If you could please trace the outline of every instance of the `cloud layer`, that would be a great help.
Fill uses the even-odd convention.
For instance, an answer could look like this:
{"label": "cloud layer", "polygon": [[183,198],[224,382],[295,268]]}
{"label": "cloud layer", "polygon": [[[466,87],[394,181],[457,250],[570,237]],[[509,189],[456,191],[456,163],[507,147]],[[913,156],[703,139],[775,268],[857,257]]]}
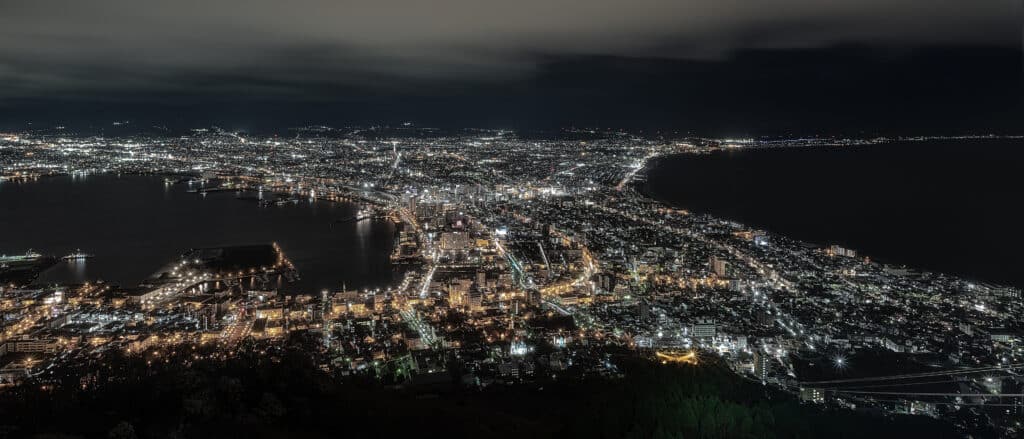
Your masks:
{"label": "cloud layer", "polygon": [[491,81],[529,76],[544,57],[574,55],[608,55],[634,57],[714,58],[744,48],[806,48],[848,43],[894,46],[970,44],[1011,46],[1019,43],[1019,6],[1011,0],[966,1],[940,0],[437,0],[201,0],[0,0],[0,97],[29,97],[68,93],[100,93],[139,90],[186,94],[231,93],[232,84],[244,84],[246,92],[292,94],[319,87],[408,87],[440,81]]}

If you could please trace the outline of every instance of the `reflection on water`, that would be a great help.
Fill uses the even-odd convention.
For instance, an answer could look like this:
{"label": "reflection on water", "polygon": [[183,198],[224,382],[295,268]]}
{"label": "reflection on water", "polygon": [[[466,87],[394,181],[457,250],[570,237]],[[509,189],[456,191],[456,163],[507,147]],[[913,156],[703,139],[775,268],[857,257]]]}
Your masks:
{"label": "reflection on water", "polygon": [[92,259],[60,262],[40,276],[39,283],[81,282],[99,279],[131,286],[146,278],[190,248],[277,242],[299,270],[301,280],[284,288],[290,291],[317,292],[324,288],[335,289],[344,284],[351,288],[378,287],[388,285],[394,278],[388,259],[394,241],[395,227],[389,221],[367,220],[347,224],[334,222],[354,215],[359,207],[353,204],[311,201],[260,208],[256,201],[260,194],[212,193],[205,197],[187,193],[187,185],[167,185],[160,177],[93,175],[88,177],[54,177],[26,183],[5,182],[0,188],[0,230],[6,231],[0,242],[0,253],[19,254],[30,248],[45,254],[61,256],[78,250],[94,255]]}
{"label": "reflection on water", "polygon": [[77,280],[81,281],[85,280],[86,272],[86,267],[87,259],[74,259],[72,260],[66,261],[66,263],[72,271]]}

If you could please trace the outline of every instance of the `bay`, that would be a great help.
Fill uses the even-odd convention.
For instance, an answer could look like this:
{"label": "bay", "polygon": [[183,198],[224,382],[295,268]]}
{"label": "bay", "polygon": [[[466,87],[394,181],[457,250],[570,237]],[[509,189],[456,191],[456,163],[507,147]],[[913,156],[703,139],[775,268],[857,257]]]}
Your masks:
{"label": "bay", "polygon": [[816,244],[839,244],[883,262],[960,275],[974,280],[1024,287],[1024,236],[1021,232],[1024,195],[1024,140],[944,140],[836,147],[813,147],[727,150],[704,155],[688,154],[663,157],[650,164],[642,191],[655,199],[698,213],[706,213]]}
{"label": "bay", "polygon": [[349,203],[304,200],[279,206],[260,207],[255,201],[237,199],[235,192],[216,192],[203,196],[189,192],[186,184],[166,185],[162,177],[141,176],[92,175],[85,177],[51,177],[29,182],[0,182],[0,254],[22,254],[30,249],[43,254],[60,256],[80,250],[95,256],[82,262],[61,262],[41,274],[36,284],[84,282],[99,279],[132,287],[191,248],[277,243],[299,271],[301,280],[283,287],[288,292],[316,293],[323,289],[386,287],[395,278],[388,259],[394,242],[395,226],[388,221],[372,220],[343,223],[334,220],[354,217],[360,206]]}

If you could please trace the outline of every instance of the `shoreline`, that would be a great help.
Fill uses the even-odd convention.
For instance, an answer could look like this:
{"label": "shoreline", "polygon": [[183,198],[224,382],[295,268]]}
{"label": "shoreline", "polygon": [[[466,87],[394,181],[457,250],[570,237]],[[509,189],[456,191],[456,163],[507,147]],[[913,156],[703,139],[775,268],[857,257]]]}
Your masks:
{"label": "shoreline", "polygon": [[[970,274],[968,269],[952,270],[927,267],[928,264],[879,251],[868,246],[846,243],[851,238],[842,238],[835,235],[816,238],[798,237],[763,219],[750,218],[742,219],[723,213],[712,207],[699,205],[693,202],[674,201],[652,189],[649,177],[655,169],[673,160],[685,160],[732,152],[760,153],[774,150],[789,149],[805,149],[811,152],[820,152],[826,148],[844,148],[870,147],[886,144],[914,145],[919,143],[936,142],[946,139],[923,138],[910,140],[893,140],[882,143],[868,143],[857,145],[790,145],[779,147],[756,147],[703,149],[695,151],[684,150],[655,156],[647,160],[644,166],[629,184],[641,197],[672,209],[683,210],[693,215],[702,216],[736,224],[748,229],[763,231],[770,235],[818,248],[827,248],[831,245],[837,244],[855,251],[862,256],[868,256],[874,262],[887,267],[902,269],[921,274],[939,274],[978,284],[986,284],[1021,290],[1024,286],[1012,280],[998,280],[988,279],[981,275]],[[973,142],[1008,141],[1024,139],[1024,136],[1001,136],[999,137],[969,137],[965,139]]]}
{"label": "shoreline", "polygon": [[[86,276],[87,280],[103,279],[109,283],[128,285],[147,282],[155,271],[166,264],[164,260],[158,260],[151,266],[145,266],[133,271],[146,272],[146,275],[125,277],[112,274],[106,268],[119,260],[115,257],[102,253],[96,253],[100,265],[94,266]],[[314,201],[318,203],[325,203],[320,208],[330,207],[323,212],[333,212],[338,208],[338,215],[322,214],[316,217],[309,217],[306,221],[308,227],[314,227],[318,229],[337,228],[339,233],[347,233],[336,222],[347,217],[342,214],[350,209],[354,212],[358,210],[360,206],[368,206],[366,202],[362,201],[335,199],[317,196]],[[376,275],[371,275],[367,277],[357,276],[351,279],[341,280],[330,287],[339,289],[348,284],[350,288],[365,284],[362,288],[381,288],[394,287],[401,275],[401,267],[394,266],[387,256],[394,249],[394,238],[389,235],[387,242],[388,251],[381,260],[367,255],[374,262],[370,265],[387,264],[388,272],[386,282],[378,282]],[[137,178],[146,179],[156,187],[165,187],[165,177],[180,177],[185,174],[177,173],[143,172],[134,173],[99,172],[87,174],[88,176],[103,179],[112,184],[130,184],[131,180]],[[293,285],[284,289],[291,293],[307,293],[312,294],[319,293],[320,289],[310,283],[315,283],[317,273],[323,274],[326,262],[296,267],[303,276],[303,283],[306,287]],[[254,235],[249,239],[240,240],[227,238],[210,241],[202,245],[209,247],[257,244],[269,244],[274,241],[292,235],[286,234],[273,233],[274,239],[266,240]],[[58,184],[72,184],[73,173],[54,173],[41,176],[37,178],[19,182],[19,184],[40,183],[46,178]],[[244,201],[242,209],[250,208],[254,211],[258,209],[265,210],[275,210],[278,206],[260,207],[248,200],[235,197],[233,192],[229,194],[219,194],[216,201],[230,203],[234,201]],[[180,192],[182,200],[203,199],[202,193],[187,193],[188,186],[183,183],[177,184],[172,183],[168,187],[173,191]],[[376,214],[369,218],[364,218],[365,221],[377,223],[374,228],[380,228],[385,223],[394,223],[386,217]],[[29,285],[36,285],[44,274],[53,268],[59,268],[61,264],[54,264],[39,272],[37,276]],[[310,246],[302,243],[316,238],[303,238],[299,239],[300,248],[289,250],[303,254],[309,254],[302,249]],[[187,250],[193,246],[171,248],[166,252],[173,257]],[[59,253],[64,250],[59,246],[55,246],[51,244],[42,249],[47,253]],[[311,200],[303,195],[296,205],[306,209]],[[71,279],[64,279],[67,273],[56,273],[64,280],[52,280],[56,282],[77,282]],[[265,194],[267,198],[272,200],[276,199],[277,192],[267,190]],[[71,248],[79,247],[93,252],[91,248],[86,249],[86,244],[75,243],[67,245]],[[346,247],[328,252],[331,253],[355,251]],[[8,253],[16,253],[20,250],[12,246]],[[88,179],[75,181],[75,183],[89,183]],[[331,257],[323,255],[324,261],[332,261]],[[178,228],[176,233],[187,233],[182,229]],[[380,237],[379,233],[375,231],[373,238]],[[314,277],[304,276],[305,272],[309,272]],[[291,208],[294,204],[289,202],[286,207]],[[375,255],[376,250],[367,250]],[[26,246],[34,242],[25,242]],[[272,218],[266,221],[277,221]],[[291,227],[286,224],[280,227]],[[100,272],[92,272],[99,268]],[[285,220],[290,216],[285,214]],[[338,238],[344,241],[348,238]],[[305,257],[306,262],[311,258]],[[287,196],[287,192],[280,193]],[[380,209],[375,206],[374,210]]]}

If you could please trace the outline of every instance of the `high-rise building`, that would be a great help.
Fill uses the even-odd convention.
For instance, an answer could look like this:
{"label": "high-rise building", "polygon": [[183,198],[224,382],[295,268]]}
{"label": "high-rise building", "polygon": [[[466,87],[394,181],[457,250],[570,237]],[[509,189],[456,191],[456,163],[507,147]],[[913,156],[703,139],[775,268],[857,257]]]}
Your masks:
{"label": "high-rise building", "polygon": [[771,365],[771,360],[770,356],[760,351],[754,351],[754,374],[756,378],[762,381],[766,381],[770,373]]}
{"label": "high-rise building", "polygon": [[640,321],[645,322],[650,320],[650,306],[646,300],[640,300],[638,305],[638,309],[639,317]]}
{"label": "high-rise building", "polygon": [[726,261],[715,256],[711,256],[709,259],[709,266],[716,276],[721,277],[727,277],[727,270],[728,266]]}
{"label": "high-rise building", "polygon": [[449,301],[455,306],[469,306],[469,295],[474,283],[469,279],[459,279],[451,282],[449,286]]}
{"label": "high-rise building", "polygon": [[478,311],[482,309],[483,292],[478,284],[474,282],[470,287],[468,297],[468,303],[470,310],[474,311]]}
{"label": "high-rise building", "polygon": [[697,323],[693,324],[691,334],[695,338],[714,338],[717,334],[717,327],[714,320],[706,319],[700,319]]}
{"label": "high-rise building", "polygon": [[828,248],[827,253],[832,256],[840,256],[852,258],[857,258],[857,252],[852,249],[848,249],[838,245],[832,245]]}

